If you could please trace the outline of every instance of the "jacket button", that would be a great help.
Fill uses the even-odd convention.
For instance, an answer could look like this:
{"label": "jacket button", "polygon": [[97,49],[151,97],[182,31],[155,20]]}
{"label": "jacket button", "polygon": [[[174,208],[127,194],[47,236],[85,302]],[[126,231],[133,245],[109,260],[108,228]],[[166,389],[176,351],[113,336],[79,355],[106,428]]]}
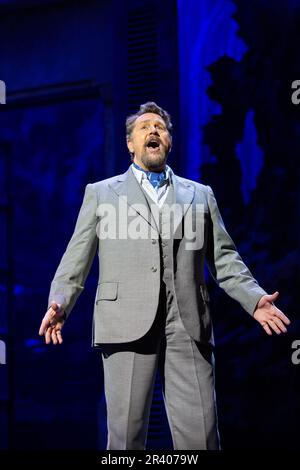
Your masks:
{"label": "jacket button", "polygon": [[152,244],[156,244],[156,240],[154,239],[152,239]]}
{"label": "jacket button", "polygon": [[157,268],[153,266],[152,265],[151,270],[152,272],[156,272],[157,270]]}

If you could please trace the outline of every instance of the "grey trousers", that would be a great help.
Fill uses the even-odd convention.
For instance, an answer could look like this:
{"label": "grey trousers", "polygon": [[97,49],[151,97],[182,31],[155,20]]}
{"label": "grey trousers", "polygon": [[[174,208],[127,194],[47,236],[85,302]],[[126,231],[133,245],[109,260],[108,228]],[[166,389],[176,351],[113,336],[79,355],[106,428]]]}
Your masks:
{"label": "grey trousers", "polygon": [[107,409],[107,423],[108,431],[107,450],[142,450],[146,448],[148,425],[156,374],[158,369],[161,379],[163,396],[174,448],[175,450],[206,449],[219,449],[219,439],[215,401],[213,359],[212,346],[196,343],[187,333],[182,323],[171,292],[162,281],[159,308],[153,326],[143,338],[130,343],[114,345],[102,345],[102,354],[105,394]]}

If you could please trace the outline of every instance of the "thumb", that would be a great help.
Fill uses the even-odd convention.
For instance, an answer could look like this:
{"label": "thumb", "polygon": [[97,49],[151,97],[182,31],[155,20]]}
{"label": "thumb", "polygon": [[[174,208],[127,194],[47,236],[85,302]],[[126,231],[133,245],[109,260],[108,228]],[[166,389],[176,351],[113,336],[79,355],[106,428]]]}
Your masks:
{"label": "thumb", "polygon": [[50,307],[56,312],[58,312],[60,310],[61,306],[62,305],[55,302],[56,301],[51,301]]}
{"label": "thumb", "polygon": [[278,297],[279,296],[279,292],[277,291],[273,293],[274,294],[268,295],[266,296],[266,300],[270,301],[271,302],[275,301]]}
{"label": "thumb", "polygon": [[265,294],[265,295],[261,297],[260,301],[258,303],[257,307],[260,308],[265,306],[267,302],[268,303],[271,303],[275,301],[279,295],[279,292],[277,291],[272,294]]}

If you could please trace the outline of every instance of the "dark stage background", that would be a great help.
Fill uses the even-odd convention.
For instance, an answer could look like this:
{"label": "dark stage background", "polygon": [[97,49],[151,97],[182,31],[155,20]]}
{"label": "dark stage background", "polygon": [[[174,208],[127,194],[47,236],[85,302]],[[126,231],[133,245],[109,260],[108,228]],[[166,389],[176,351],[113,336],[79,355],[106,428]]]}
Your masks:
{"label": "dark stage background", "polygon": [[[93,266],[85,288],[64,330],[64,344],[60,347],[46,347],[37,332],[46,308],[49,285],[72,232],[86,184],[124,172],[131,162],[125,144],[125,117],[143,102],[153,100],[170,111],[174,125],[174,146],[168,162],[176,173],[213,187],[228,230],[254,276],[269,293],[279,290],[281,294],[277,304],[292,320],[288,334],[269,338],[249,316],[208,278],[215,329],[216,386],[221,440],[224,449],[295,449],[298,443],[300,411],[300,366],[292,363],[292,341],[300,340],[298,306],[296,298],[299,287],[299,196],[300,106],[292,103],[292,82],[300,78],[300,56],[297,49],[300,27],[300,3],[294,0],[161,0],[0,1],[0,79],[6,81],[7,104],[1,106],[0,123],[0,246],[0,347],[6,348],[7,364],[0,364],[0,449],[106,449],[106,422],[100,354],[90,348],[93,304],[98,270]],[[171,449],[171,442],[158,379],[152,407],[148,441],[148,449]]]}

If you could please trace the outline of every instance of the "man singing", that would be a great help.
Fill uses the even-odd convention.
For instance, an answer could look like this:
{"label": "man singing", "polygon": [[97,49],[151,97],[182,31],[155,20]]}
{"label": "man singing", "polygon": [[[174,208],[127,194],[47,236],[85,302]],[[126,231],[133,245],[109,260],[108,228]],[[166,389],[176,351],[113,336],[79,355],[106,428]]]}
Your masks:
{"label": "man singing", "polygon": [[139,111],[126,119],[126,139],[132,162],[125,173],[87,186],[73,235],[62,258],[52,282],[49,297],[49,307],[42,321],[39,333],[45,336],[46,343],[62,344],[62,328],[82,290],[94,256],[98,247],[100,273],[94,308],[93,333],[93,346],[101,348],[107,409],[108,433],[107,450],[145,449],[149,417],[156,371],[160,373],[166,410],[171,431],[174,449],[219,449],[219,442],[214,388],[213,337],[208,294],[204,274],[205,261],[215,281],[259,323],[268,335],[284,332],[290,321],[273,303],[278,296],[278,291],[269,296],[258,284],[242,260],[224,226],[212,189],[208,186],[175,175],[167,162],[172,142],[172,126],[169,114],[151,101],[140,106]]}

